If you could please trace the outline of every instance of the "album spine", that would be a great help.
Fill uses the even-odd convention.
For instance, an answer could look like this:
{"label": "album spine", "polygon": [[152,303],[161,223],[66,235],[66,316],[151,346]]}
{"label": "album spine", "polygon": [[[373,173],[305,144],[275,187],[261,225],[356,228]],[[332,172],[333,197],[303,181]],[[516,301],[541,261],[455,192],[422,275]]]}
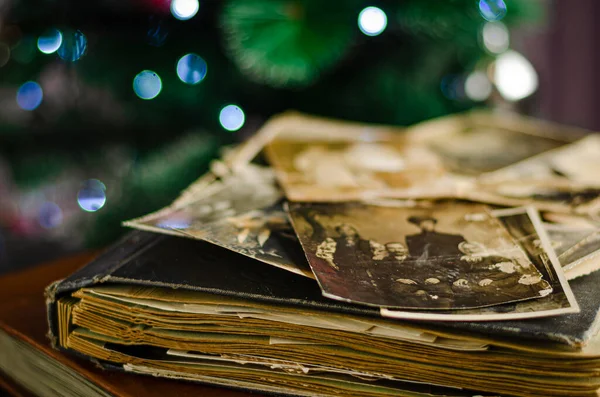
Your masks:
{"label": "album spine", "polygon": [[47,313],[48,331],[48,336],[53,347],[58,348],[57,338],[58,332],[57,300],[64,296],[69,294],[82,288],[88,287],[105,282],[110,276],[139,252],[143,250],[157,241],[162,237],[158,235],[136,231],[129,233],[87,264],[65,279],[55,281],[46,288],[45,293]]}

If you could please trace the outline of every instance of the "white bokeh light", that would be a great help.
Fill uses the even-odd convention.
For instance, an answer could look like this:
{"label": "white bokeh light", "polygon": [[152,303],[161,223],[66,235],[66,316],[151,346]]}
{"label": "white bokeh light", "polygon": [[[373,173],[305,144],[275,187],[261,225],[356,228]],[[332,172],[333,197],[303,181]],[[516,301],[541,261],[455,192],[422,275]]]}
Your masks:
{"label": "white bokeh light", "polygon": [[483,101],[487,99],[491,95],[493,87],[485,72],[481,71],[474,71],[469,75],[465,81],[465,87],[464,85],[465,94],[470,100],[477,101]]}
{"label": "white bokeh light", "polygon": [[495,62],[494,73],[494,82],[499,92],[506,100],[513,101],[517,101],[526,98],[535,92],[538,86],[538,76],[535,70],[529,61],[520,54],[514,51],[510,50],[499,56]]}
{"label": "white bokeh light", "polygon": [[501,22],[488,22],[483,25],[482,33],[483,43],[488,51],[494,54],[499,54],[508,50],[510,42],[510,36],[507,27]]}
{"label": "white bokeh light", "polygon": [[358,19],[358,24],[361,32],[368,36],[376,36],[382,33],[385,29],[387,25],[387,17],[384,11],[376,7],[367,7],[360,12]]}
{"label": "white bokeh light", "polygon": [[172,0],[170,8],[172,14],[176,19],[183,20],[188,20],[194,17],[197,13],[199,9],[199,0]]}

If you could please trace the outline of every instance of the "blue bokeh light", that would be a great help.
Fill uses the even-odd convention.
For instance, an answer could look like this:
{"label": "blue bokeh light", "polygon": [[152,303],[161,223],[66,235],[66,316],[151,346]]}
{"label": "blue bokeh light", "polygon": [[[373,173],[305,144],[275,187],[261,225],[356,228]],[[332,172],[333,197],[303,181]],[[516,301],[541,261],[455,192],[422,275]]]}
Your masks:
{"label": "blue bokeh light", "polygon": [[39,84],[33,81],[30,81],[23,84],[18,90],[16,99],[18,104],[20,108],[24,110],[31,111],[35,110],[41,103],[43,98],[43,91]]}
{"label": "blue bokeh light", "polygon": [[499,21],[504,18],[507,12],[507,7],[504,0],[479,0],[479,10],[482,17],[488,21]]}
{"label": "blue bokeh light", "polygon": [[87,47],[87,39],[85,35],[80,31],[75,31],[73,32],[64,32],[62,36],[62,43],[57,52],[60,58],[64,60],[69,62],[73,62],[77,61],[85,54]]}
{"label": "blue bokeh light", "polygon": [[99,189],[105,191],[106,189],[106,185],[101,181],[97,179],[89,179],[82,183],[83,187],[93,189]]}
{"label": "blue bokeh light", "polygon": [[169,34],[169,32],[162,19],[160,19],[154,16],[150,16],[150,26],[147,32],[147,39],[149,44],[155,47],[159,47],[164,44]]}
{"label": "blue bokeh light", "polygon": [[156,225],[156,226],[163,229],[184,229],[188,228],[191,224],[191,221],[187,219],[166,219],[161,221]]}
{"label": "blue bokeh light", "polygon": [[45,202],[39,207],[38,219],[39,223],[43,228],[47,229],[51,229],[57,227],[61,225],[63,220],[63,215],[62,211],[58,205],[52,202]]}
{"label": "blue bokeh light", "polygon": [[[105,204],[106,200],[106,194],[104,186],[100,181],[94,180],[89,180],[83,183],[83,187],[79,191],[77,197],[77,201],[80,208],[87,212],[93,212],[97,211],[102,208]],[[100,182],[101,185],[93,182],[94,181]]]}
{"label": "blue bokeh light", "polygon": [[55,52],[59,49],[62,44],[63,40],[63,36],[59,29],[50,29],[42,34],[38,39],[37,44],[39,51],[45,54],[51,54]]}
{"label": "blue bokeh light", "polygon": [[452,100],[459,100],[459,94],[461,81],[460,76],[452,74],[443,77],[441,81],[440,88],[443,94],[447,99]]}
{"label": "blue bokeh light", "polygon": [[162,82],[160,78],[157,73],[150,70],[144,70],[137,75],[134,79],[133,84],[133,89],[136,95],[142,99],[149,100],[153,99],[158,96],[162,89]]}
{"label": "blue bokeh light", "polygon": [[226,105],[221,111],[219,117],[219,121],[223,128],[229,131],[236,131],[240,129],[244,124],[245,120],[245,115],[243,111],[239,106],[235,105]]}
{"label": "blue bokeh light", "polygon": [[178,61],[177,66],[177,74],[181,81],[185,82],[184,83],[192,85],[200,83],[205,77],[207,73],[207,65],[203,58],[195,54],[191,53],[186,55],[185,55]]}

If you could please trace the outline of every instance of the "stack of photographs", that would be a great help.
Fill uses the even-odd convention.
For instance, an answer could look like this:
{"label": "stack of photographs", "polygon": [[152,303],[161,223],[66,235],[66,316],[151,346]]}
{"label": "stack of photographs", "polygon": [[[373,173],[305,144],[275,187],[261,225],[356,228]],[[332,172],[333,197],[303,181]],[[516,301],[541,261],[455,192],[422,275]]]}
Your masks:
{"label": "stack of photographs", "polygon": [[[235,253],[241,263],[276,267],[320,292],[321,298],[337,309],[310,310],[202,293],[106,286],[79,289],[63,305],[65,327],[74,331],[65,333],[60,345],[100,359],[118,362],[132,372],[218,383],[211,376],[251,389],[294,395],[385,395],[430,396],[434,395],[595,396],[600,383],[599,300],[591,282],[600,266],[600,135],[513,115],[473,112],[430,121],[405,129],[329,120],[291,112],[272,118],[252,139],[229,151],[167,208],[124,224],[130,228],[203,241]],[[132,310],[147,319],[151,313],[160,331],[138,329],[134,318],[124,314]],[[165,357],[157,361],[133,351],[131,345],[160,347]],[[209,313],[221,331],[193,328]],[[570,332],[568,323],[577,318],[586,318],[583,336]],[[181,313],[183,324],[162,319],[160,312]],[[356,345],[334,341],[336,335],[352,339]],[[100,319],[98,313],[119,318],[117,323]],[[258,336],[271,340],[263,347]],[[200,334],[185,336],[184,330]]]}

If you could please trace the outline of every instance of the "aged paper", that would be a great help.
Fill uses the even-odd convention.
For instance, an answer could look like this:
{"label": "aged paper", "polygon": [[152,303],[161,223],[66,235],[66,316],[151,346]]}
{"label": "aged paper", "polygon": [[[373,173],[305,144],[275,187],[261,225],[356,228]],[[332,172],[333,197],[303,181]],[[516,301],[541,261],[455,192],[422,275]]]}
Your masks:
{"label": "aged paper", "polygon": [[[575,313],[580,310],[564,274],[537,212],[533,207],[517,208],[493,211],[492,215],[500,221],[518,243],[541,274],[544,279],[548,281],[553,289],[552,293],[539,299],[516,302],[471,310],[455,310],[432,313],[423,313],[393,310],[384,308],[380,309],[382,316],[392,318],[449,321],[492,321],[522,319],[551,316],[569,313]],[[513,272],[511,266],[502,265],[502,272]],[[480,219],[485,219],[486,214],[472,216],[473,221]]]}
{"label": "aged paper", "polygon": [[451,181],[445,179],[446,173],[436,155],[422,145],[416,145],[399,136],[385,141],[367,141],[343,139],[326,141],[306,141],[283,139],[277,140],[268,145],[266,151],[269,159],[288,198],[293,201],[327,201],[332,202],[365,199],[376,197],[420,198],[425,197],[447,197],[452,195],[454,187]]}
{"label": "aged paper", "polygon": [[558,224],[553,224],[545,223],[544,226],[551,241],[553,247],[568,279],[572,279],[592,272],[600,269],[600,228],[581,227]]}
{"label": "aged paper", "polygon": [[[543,297],[553,292],[549,275],[528,257],[526,253],[497,219],[486,213],[486,206],[452,201],[424,207],[384,207],[354,203],[335,204],[289,203],[289,211],[293,225],[324,295],[334,299],[382,307],[395,307],[411,309],[458,309],[475,308]],[[473,213],[481,214],[475,220],[468,217]]]}
{"label": "aged paper", "polygon": [[126,226],[140,229],[192,238],[206,241],[286,270],[308,277],[314,277],[308,266],[281,204],[282,194],[275,184],[273,175],[270,169],[254,165],[248,165],[215,183],[219,186],[209,194],[202,195],[196,200],[189,199],[145,217],[126,222]]}
{"label": "aged paper", "polygon": [[481,175],[473,189],[466,194],[466,198],[485,201],[505,205],[532,204],[541,209],[559,212],[571,211],[586,214],[597,215],[600,210],[600,180],[598,176],[600,172],[600,135],[594,134],[577,141],[553,150],[545,152],[495,171]]}
{"label": "aged paper", "polygon": [[[517,115],[486,112],[470,112],[453,116],[448,116],[421,123],[407,129],[407,133],[413,141],[426,145],[442,158],[444,165],[452,172],[459,175],[475,176],[500,169],[530,157],[562,146],[574,139],[555,125]],[[576,136],[581,135],[579,131]]]}

